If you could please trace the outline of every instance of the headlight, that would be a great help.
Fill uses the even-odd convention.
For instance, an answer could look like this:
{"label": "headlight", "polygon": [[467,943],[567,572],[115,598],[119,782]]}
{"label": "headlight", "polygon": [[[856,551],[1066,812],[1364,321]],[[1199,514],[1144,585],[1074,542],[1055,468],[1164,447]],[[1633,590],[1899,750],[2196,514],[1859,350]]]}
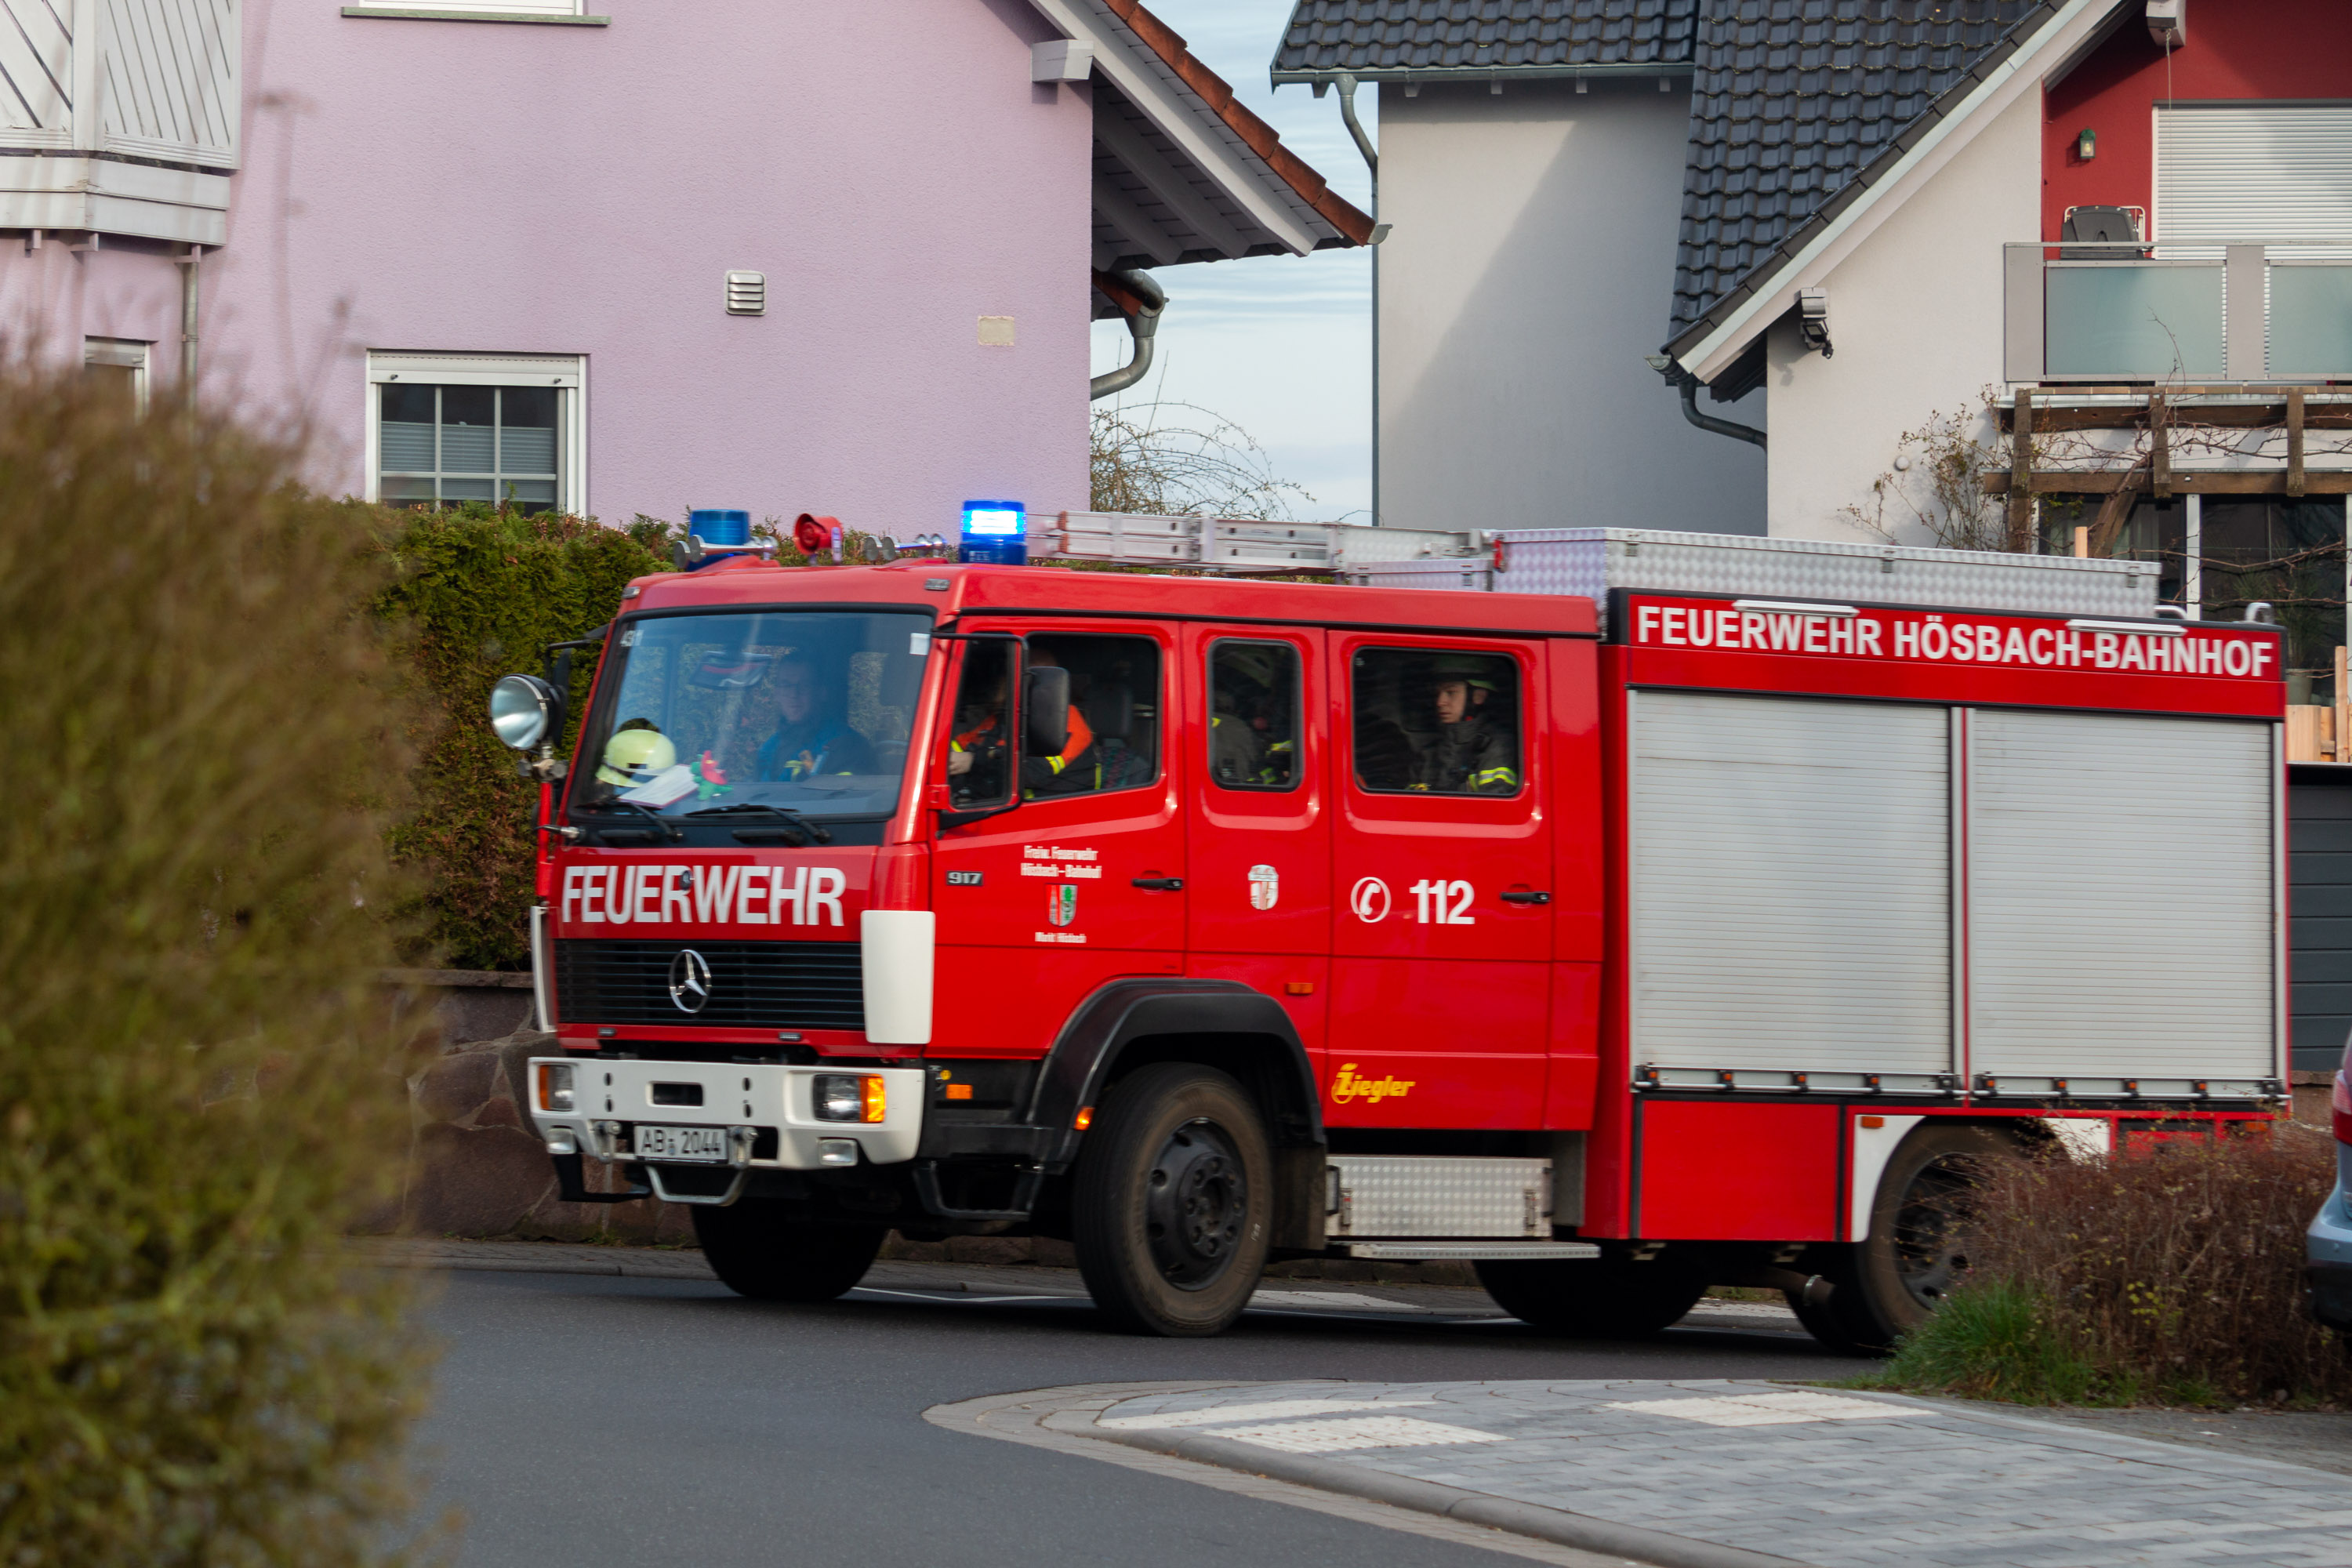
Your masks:
{"label": "headlight", "polygon": [[819,1075],[813,1079],[813,1096],[815,1119],[832,1121],[879,1123],[885,1120],[887,1112],[886,1079],[875,1075]]}
{"label": "headlight", "polygon": [[538,1068],[538,1097],[541,1108],[551,1112],[570,1113],[575,1109],[576,1067],[567,1063],[541,1063]]}
{"label": "headlight", "polygon": [[489,719],[499,742],[517,751],[528,751],[553,738],[561,721],[561,702],[552,688],[545,680],[528,675],[511,675],[499,679],[493,688],[488,703]]}

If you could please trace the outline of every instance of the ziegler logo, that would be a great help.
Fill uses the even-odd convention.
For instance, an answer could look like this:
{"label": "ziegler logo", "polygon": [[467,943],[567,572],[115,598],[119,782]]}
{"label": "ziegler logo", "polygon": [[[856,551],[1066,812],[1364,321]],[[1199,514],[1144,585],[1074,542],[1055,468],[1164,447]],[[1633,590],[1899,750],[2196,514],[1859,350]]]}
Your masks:
{"label": "ziegler logo", "polygon": [[1356,1063],[1349,1062],[1341,1066],[1331,1085],[1331,1099],[1335,1103],[1347,1104],[1360,1099],[1367,1104],[1376,1104],[1387,1098],[1405,1098],[1418,1080],[1402,1080],[1390,1077],[1372,1079],[1356,1075]]}

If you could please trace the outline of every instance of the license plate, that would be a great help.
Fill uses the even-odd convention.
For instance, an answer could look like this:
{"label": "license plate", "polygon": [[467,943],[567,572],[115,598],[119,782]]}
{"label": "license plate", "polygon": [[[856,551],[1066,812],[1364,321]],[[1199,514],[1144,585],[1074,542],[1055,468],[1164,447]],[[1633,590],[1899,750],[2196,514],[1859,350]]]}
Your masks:
{"label": "license plate", "polygon": [[730,1152],[728,1133],[724,1128],[640,1124],[635,1129],[633,1145],[636,1158],[683,1163],[726,1163]]}

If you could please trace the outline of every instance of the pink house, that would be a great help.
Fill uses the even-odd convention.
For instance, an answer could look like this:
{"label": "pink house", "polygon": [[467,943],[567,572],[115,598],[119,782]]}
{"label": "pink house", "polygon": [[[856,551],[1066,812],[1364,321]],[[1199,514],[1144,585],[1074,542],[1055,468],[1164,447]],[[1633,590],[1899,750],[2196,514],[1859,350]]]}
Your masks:
{"label": "pink house", "polygon": [[386,500],[509,497],[618,520],[717,504],[783,517],[811,508],[880,531],[946,531],[965,497],[1014,497],[1041,510],[1087,503],[1087,321],[1138,308],[1152,290],[1121,270],[1365,243],[1370,220],[1338,198],[1135,0],[443,0],[432,8],[332,0],[0,0],[0,328],[142,396],[173,395],[194,366],[203,395],[309,422],[325,489]]}

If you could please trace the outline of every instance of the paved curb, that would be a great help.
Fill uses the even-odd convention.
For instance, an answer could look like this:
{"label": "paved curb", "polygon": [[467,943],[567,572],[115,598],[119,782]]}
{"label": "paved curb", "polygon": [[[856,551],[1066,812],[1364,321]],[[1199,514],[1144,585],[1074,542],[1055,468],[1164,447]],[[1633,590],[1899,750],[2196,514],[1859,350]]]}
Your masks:
{"label": "paved curb", "polygon": [[1084,1429],[1087,1436],[1514,1532],[1587,1551],[1631,1558],[1668,1568],[1802,1568],[1796,1560],[1708,1542],[1640,1527],[1303,1455],[1289,1454],[1231,1439]]}
{"label": "paved curb", "polygon": [[[1252,1385],[1244,1382],[1187,1384],[1097,1384],[1041,1389],[935,1406],[923,1413],[934,1425],[1077,1451],[1099,1442],[1388,1506],[1465,1525],[1502,1531],[1586,1553],[1661,1568],[1809,1568],[1800,1561],[1718,1544],[1492,1495],[1220,1438],[1103,1430],[1094,1426],[1096,1415],[1109,1405],[1151,1392],[1195,1392]],[[1024,1432],[1006,1431],[989,1417],[1033,1413],[1042,1406],[1053,1406]],[[1047,1433],[1066,1440],[1050,1443]]]}

